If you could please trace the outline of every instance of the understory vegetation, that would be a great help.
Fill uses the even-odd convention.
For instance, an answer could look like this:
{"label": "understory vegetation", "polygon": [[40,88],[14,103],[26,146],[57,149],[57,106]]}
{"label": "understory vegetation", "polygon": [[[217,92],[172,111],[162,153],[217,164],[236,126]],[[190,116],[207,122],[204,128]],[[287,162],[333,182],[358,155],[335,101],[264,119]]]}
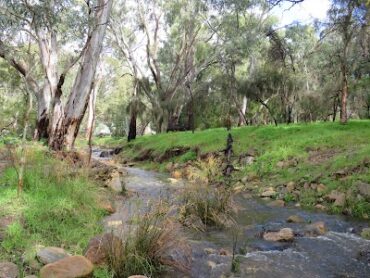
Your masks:
{"label": "understory vegetation", "polygon": [[[283,125],[278,127],[270,126],[259,126],[235,128],[230,131],[234,140],[233,148],[234,152],[233,159],[234,166],[238,168],[233,177],[234,183],[241,180],[244,188],[251,188],[258,193],[267,187],[277,188],[291,182],[295,182],[298,192],[288,192],[281,196],[287,202],[299,202],[303,207],[311,208],[321,201],[324,195],[335,189],[348,195],[345,206],[335,206],[329,202],[325,204],[331,212],[348,214],[361,218],[367,218],[370,214],[370,203],[363,197],[357,198],[355,187],[358,182],[370,183],[369,163],[370,155],[370,121],[352,121],[345,125],[339,125],[335,123],[326,123]],[[207,154],[222,156],[225,148],[228,131],[224,129],[212,129],[194,133],[188,132],[179,132],[140,137],[136,141],[123,144],[123,151],[120,156],[122,161],[136,162],[145,167],[153,168],[163,171],[180,171],[179,175],[191,179],[191,175],[186,174],[189,169],[187,165],[196,169]],[[95,143],[99,145],[114,146],[123,142],[112,138],[96,138]],[[318,192],[310,188],[304,188],[304,183],[313,184],[324,184],[326,189],[322,192]],[[253,157],[253,162],[244,164],[243,160],[247,156]],[[222,172],[222,167],[218,167],[217,173]],[[175,155],[164,157],[164,153]]]}
{"label": "understory vegetation", "polygon": [[[0,177],[0,218],[9,219],[11,223],[4,231],[0,231],[4,233],[3,239],[0,243],[0,260],[8,259],[15,262],[21,267],[25,264],[29,266],[36,263],[35,258],[36,250],[43,246],[59,246],[65,248],[70,254],[81,254],[88,243],[89,239],[102,231],[100,221],[105,213],[98,205],[99,188],[88,178],[88,172],[83,168],[72,167],[68,162],[57,159],[43,147],[38,144],[29,144],[26,155],[27,161],[24,179],[24,192],[17,198],[17,175],[16,168],[12,167],[10,161],[15,157],[6,160],[10,163]],[[9,155],[7,150],[1,149],[1,154],[3,158]]]}
{"label": "understory vegetation", "polygon": [[179,225],[173,218],[168,216],[168,206],[161,202],[153,206],[151,210],[141,215],[134,216],[130,224],[130,228],[122,230],[122,234],[123,241],[119,241],[113,242],[109,251],[110,257],[109,264],[114,277],[128,277],[139,273],[148,277],[156,277],[169,266],[177,269],[185,273],[189,270],[191,259],[191,255],[190,248],[182,235]]}

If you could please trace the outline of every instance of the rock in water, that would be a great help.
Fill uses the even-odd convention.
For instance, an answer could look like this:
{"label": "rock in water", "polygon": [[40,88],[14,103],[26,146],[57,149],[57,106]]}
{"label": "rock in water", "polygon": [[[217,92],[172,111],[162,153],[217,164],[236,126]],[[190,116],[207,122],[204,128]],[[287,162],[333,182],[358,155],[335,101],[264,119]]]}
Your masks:
{"label": "rock in water", "polygon": [[325,234],[327,232],[326,227],[324,222],[320,221],[306,226],[305,233],[306,236],[317,236]]}
{"label": "rock in water", "polygon": [[93,264],[89,260],[82,256],[70,256],[50,264],[44,266],[40,271],[40,278],[74,278],[83,277],[87,276],[91,274],[93,270]]}
{"label": "rock in water", "polygon": [[288,228],[284,228],[277,232],[267,232],[263,234],[263,238],[268,241],[292,241],[294,238],[294,234],[292,229]]}
{"label": "rock in water", "polygon": [[270,187],[268,189],[263,192],[262,192],[260,196],[263,197],[272,197],[276,195],[277,194],[275,190],[273,189],[275,188]]}
{"label": "rock in water", "polygon": [[288,223],[304,223],[304,219],[297,215],[291,215],[287,220]]}
{"label": "rock in water", "polygon": [[66,257],[70,256],[64,249],[56,247],[47,247],[38,251],[36,255],[39,261],[45,265],[48,264],[55,262]]}
{"label": "rock in water", "polygon": [[270,201],[272,202],[268,203],[268,206],[273,207],[283,207],[285,206],[285,202],[282,200],[273,200],[275,201]]}
{"label": "rock in water", "polygon": [[19,273],[17,265],[13,264],[15,263],[7,262],[0,262],[0,278],[17,278]]}

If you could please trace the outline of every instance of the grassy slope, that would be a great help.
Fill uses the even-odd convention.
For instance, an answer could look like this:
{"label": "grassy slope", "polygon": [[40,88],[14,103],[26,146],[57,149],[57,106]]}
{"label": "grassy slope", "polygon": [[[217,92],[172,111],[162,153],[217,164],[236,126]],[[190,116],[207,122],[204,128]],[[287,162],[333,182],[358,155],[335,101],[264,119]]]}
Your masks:
{"label": "grassy slope", "polygon": [[24,191],[21,197],[17,197],[16,187],[17,177],[14,168],[9,168],[0,174],[0,218],[4,216],[11,217],[15,220],[7,229],[4,241],[0,242],[0,260],[10,260],[22,265],[20,257],[26,255],[26,261],[33,259],[38,245],[63,247],[72,254],[82,254],[83,250],[87,245],[88,240],[101,232],[100,220],[105,213],[98,206],[97,202],[98,188],[88,178],[84,170],[72,170],[69,165],[48,155],[45,149],[35,144],[28,148],[27,167],[25,174],[25,183]]}
{"label": "grassy slope", "polygon": [[[275,186],[292,181],[300,183],[313,181],[325,184],[328,192],[335,188],[345,192],[359,181],[370,183],[370,169],[362,166],[365,159],[370,159],[370,121],[352,121],[346,125],[341,125],[337,123],[324,123],[272,126],[234,128],[231,132],[234,140],[234,152],[236,157],[247,152],[250,148],[254,148],[258,154],[256,161],[252,165],[244,167],[236,175],[245,176],[258,176],[261,186]],[[225,148],[227,133],[226,129],[212,129],[194,133],[188,132],[180,132],[141,137],[131,143],[125,143],[124,139],[104,138],[95,139],[95,144],[110,146],[124,145],[123,157],[133,160],[147,150],[151,150],[154,157],[163,154],[166,150],[176,147],[182,147],[199,148],[202,153],[219,151]],[[370,214],[370,204],[363,200],[349,201],[348,207],[352,215],[363,217]],[[300,201],[305,207],[312,207],[321,195],[308,190],[301,193]],[[181,156],[169,159],[169,161],[180,162],[196,159],[195,151],[191,150]],[[288,161],[293,159],[298,160],[298,165],[293,167],[277,167],[278,161]],[[340,170],[347,170],[347,176],[343,179],[335,179],[332,174]],[[345,208],[330,207],[333,212],[342,212]],[[156,164],[153,166],[162,169],[166,162],[161,165]],[[286,196],[287,200],[292,200],[293,196]]]}

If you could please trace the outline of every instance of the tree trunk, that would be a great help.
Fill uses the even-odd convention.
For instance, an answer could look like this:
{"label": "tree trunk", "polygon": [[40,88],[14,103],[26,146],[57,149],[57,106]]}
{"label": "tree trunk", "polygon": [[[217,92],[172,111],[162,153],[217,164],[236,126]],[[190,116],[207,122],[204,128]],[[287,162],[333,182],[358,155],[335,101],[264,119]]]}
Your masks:
{"label": "tree trunk", "polygon": [[61,150],[65,148],[70,151],[73,148],[75,140],[79,131],[80,125],[86,110],[94,78],[97,65],[99,58],[106,29],[112,5],[112,0],[99,0],[97,7],[94,8],[95,14],[95,23],[89,31],[88,40],[88,44],[83,54],[81,64],[73,85],[72,90],[69,96],[61,121],[61,125],[56,127],[53,138],[49,143],[50,147],[55,150]]}
{"label": "tree trunk", "polygon": [[246,96],[243,96],[243,99],[242,106],[239,112],[239,119],[238,126],[242,126],[247,124],[246,114],[247,108],[248,100]]}
{"label": "tree trunk", "polygon": [[95,83],[94,82],[90,95],[88,105],[88,115],[86,133],[86,138],[87,140],[91,140],[94,128],[95,118],[95,114],[96,98],[98,89],[98,85]]}
{"label": "tree trunk", "polygon": [[[130,119],[128,136],[127,140],[129,142],[136,139],[137,131],[137,122],[138,104],[137,93],[138,85],[138,81],[135,76],[134,84],[133,89],[133,102],[131,103],[130,114]],[[135,67],[134,70],[134,72],[137,76],[136,72]]]}
{"label": "tree trunk", "polygon": [[347,106],[348,88],[348,79],[346,69],[346,67],[344,63],[341,68],[342,74],[342,84],[341,101],[340,120],[340,121],[342,124],[346,124],[348,119],[347,114]]}

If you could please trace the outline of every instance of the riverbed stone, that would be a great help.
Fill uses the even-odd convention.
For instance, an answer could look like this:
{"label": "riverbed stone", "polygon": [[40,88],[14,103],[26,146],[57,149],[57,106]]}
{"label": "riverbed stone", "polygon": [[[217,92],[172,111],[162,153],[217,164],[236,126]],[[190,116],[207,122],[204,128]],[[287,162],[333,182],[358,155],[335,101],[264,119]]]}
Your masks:
{"label": "riverbed stone", "polygon": [[275,191],[273,187],[269,187],[260,194],[261,197],[271,197],[269,198],[276,196],[277,192]]}
{"label": "riverbed stone", "polygon": [[268,206],[273,207],[283,207],[285,206],[285,202],[282,200],[275,200],[270,202],[269,201]]}
{"label": "riverbed stone", "polygon": [[94,268],[92,263],[86,258],[82,256],[70,256],[50,264],[44,266],[40,271],[40,278],[72,278],[83,277],[87,276],[91,274]]}
{"label": "riverbed stone", "polygon": [[0,278],[17,278],[19,274],[19,271],[17,265],[13,263],[9,262],[0,262]]}
{"label": "riverbed stone", "polygon": [[284,228],[276,232],[267,232],[263,234],[263,238],[268,241],[292,241],[294,238],[294,234],[292,229],[290,228]]}
{"label": "riverbed stone", "polygon": [[313,223],[306,226],[305,229],[304,234],[307,236],[315,236],[324,235],[327,231],[325,223],[323,221],[319,221],[314,223]]}
{"label": "riverbed stone", "polygon": [[297,215],[292,215],[288,217],[287,222],[290,223],[303,223],[305,222],[303,218]]}
{"label": "riverbed stone", "polygon": [[84,256],[95,265],[104,265],[108,263],[109,256],[119,256],[122,249],[122,241],[111,233],[106,233],[106,234],[94,237],[89,242],[85,252]]}
{"label": "riverbed stone", "polygon": [[37,259],[44,265],[52,263],[64,258],[70,256],[63,248],[55,247],[47,247],[39,250],[36,254]]}
{"label": "riverbed stone", "polygon": [[361,237],[365,238],[366,239],[370,240],[370,228],[363,228],[361,232]]}

